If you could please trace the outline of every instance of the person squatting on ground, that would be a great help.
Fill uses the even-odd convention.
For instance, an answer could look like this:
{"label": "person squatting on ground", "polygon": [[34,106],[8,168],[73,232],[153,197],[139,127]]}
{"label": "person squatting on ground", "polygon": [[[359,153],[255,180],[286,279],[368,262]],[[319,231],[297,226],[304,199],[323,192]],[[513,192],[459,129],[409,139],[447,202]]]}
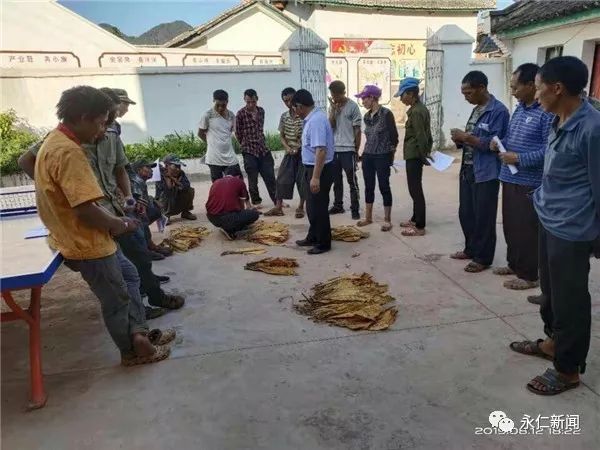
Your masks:
{"label": "person squatting on ground", "polygon": [[227,239],[233,240],[237,237],[238,233],[244,230],[259,218],[259,212],[250,204],[248,192],[245,185],[241,171],[237,164],[226,169],[224,177],[215,181],[210,188],[206,205],[206,211],[208,220],[224,234]]}
{"label": "person squatting on ground", "polygon": [[276,206],[272,209],[266,212],[264,216],[283,216],[283,200],[291,200],[293,196],[294,185],[296,185],[299,195],[299,203],[295,213],[295,218],[304,218],[305,189],[303,179],[304,175],[301,154],[301,143],[303,124],[302,119],[296,115],[291,103],[295,90],[289,86],[283,90],[281,94],[282,100],[288,109],[281,115],[279,126],[280,140],[285,150],[285,154],[280,164],[278,171],[276,182]]}
{"label": "person squatting on ground", "polygon": [[350,190],[351,212],[353,220],[359,220],[359,188],[356,174],[361,142],[361,128],[362,118],[358,104],[346,96],[346,87],[342,81],[336,80],[329,85],[330,96],[329,101],[330,105],[329,118],[334,134],[335,152],[333,165],[334,175],[334,202],[332,207],[329,211],[330,214],[339,214],[345,212],[343,205],[343,173],[345,173]]}
{"label": "person squatting on ground", "polygon": [[540,308],[546,339],[510,343],[510,348],[516,352],[552,360],[555,367],[527,382],[527,390],[540,395],[555,395],[580,385],[579,374],[585,372],[591,333],[591,299],[589,291],[590,256],[600,257],[600,153],[597,146],[600,141],[600,114],[581,94],[588,82],[588,69],[582,61],[574,57],[565,56],[551,59],[540,70],[536,76],[536,97],[544,110],[555,115],[548,140],[541,186],[534,191],[533,202],[540,221],[539,236],[539,258],[540,282],[543,298]]}
{"label": "person squatting on ground", "polygon": [[[534,190],[541,185],[545,153],[553,115],[544,111],[536,98],[535,78],[540,66],[529,63],[518,67],[512,75],[510,85],[513,96],[519,101],[509,123],[508,132],[502,142],[507,152],[497,154],[502,163],[499,179],[502,183],[502,207],[503,229],[507,247],[507,266],[494,269],[495,275],[516,275],[514,279],[508,280],[503,284],[506,288],[520,290],[538,287],[538,220],[531,197]],[[508,164],[515,166],[519,171],[515,174],[511,174]],[[490,149],[499,152],[498,145],[492,140]]]}
{"label": "person squatting on ground", "polygon": [[383,199],[384,211],[384,222],[381,227],[381,231],[390,231],[392,227],[391,219],[392,193],[389,180],[394,157],[399,140],[394,116],[392,112],[378,103],[382,92],[379,87],[372,85],[366,85],[360,93],[356,94],[357,98],[361,99],[363,105],[367,110],[364,116],[366,142],[362,154],[362,167],[365,186],[365,194],[366,210],[365,219],[358,222],[358,226],[366,226],[373,223],[373,207],[375,196],[375,189],[376,179]]}
{"label": "person squatting on ground", "polygon": [[[136,269],[123,255],[114,242],[113,237],[134,231],[139,225],[136,221],[126,217],[117,217],[104,208],[95,204],[105,196],[100,187],[81,144],[94,142],[103,132],[114,104],[106,94],[89,86],[79,86],[63,92],[57,106],[57,113],[60,123],[45,139],[35,159],[35,187],[39,215],[50,233],[48,239],[50,246],[61,252],[68,267],[80,273],[100,302],[105,326],[120,351],[123,366],[157,362],[168,357],[171,349],[166,345],[155,345],[151,342],[139,291],[134,296],[124,280],[124,273],[135,279]],[[158,331],[158,341],[166,343],[174,338],[172,331],[168,337]]]}
{"label": "person squatting on ground", "polygon": [[332,163],[334,156],[334,144],[333,131],[326,115],[323,111],[315,107],[312,95],[308,90],[300,89],[294,95],[292,103],[299,117],[303,118],[304,124],[302,139],[302,159],[305,170],[305,183],[308,188],[307,191],[306,208],[310,226],[306,238],[295,243],[302,247],[312,247],[306,252],[310,254],[320,254],[331,250],[331,231],[330,218],[328,213],[329,201],[329,194],[333,181],[333,172]]}
{"label": "person squatting on ground", "polygon": [[168,225],[171,217],[180,214],[182,219],[191,220],[195,220],[198,218],[192,212],[195,193],[187,176],[181,167],[186,165],[177,155],[169,154],[163,158],[164,167],[161,168],[161,180],[156,183],[156,197],[158,201],[162,206]]}
{"label": "person squatting on ground", "polygon": [[240,109],[236,115],[235,135],[242,149],[245,170],[248,178],[249,193],[254,206],[261,207],[262,201],[259,193],[258,182],[259,173],[262,178],[272,201],[276,205],[276,184],[273,157],[265,142],[264,128],[265,112],[263,108],[257,105],[258,95],[254,89],[249,89],[244,92],[244,99],[246,106]]}
{"label": "person squatting on ground", "polygon": [[423,165],[429,165],[427,159],[430,155],[433,143],[430,121],[430,113],[420,100],[419,93],[419,79],[408,77],[400,83],[398,91],[395,95],[408,107],[403,148],[404,158],[406,162],[406,170],[408,189],[413,202],[413,213],[409,221],[400,223],[400,227],[407,228],[400,233],[405,236],[425,236],[426,216],[426,206],[422,183]]}
{"label": "person squatting on ground", "polygon": [[490,267],[493,261],[496,244],[496,226],[500,163],[496,153],[490,150],[490,143],[493,137],[504,138],[508,128],[509,112],[504,105],[488,92],[488,80],[486,75],[479,71],[471,71],[465,75],[462,81],[461,91],[468,103],[475,105],[464,130],[451,129],[451,138],[456,145],[463,150],[459,189],[459,219],[465,239],[465,250],[454,253],[451,258],[461,260],[471,260],[463,270],[472,273],[478,273]]}
{"label": "person squatting on ground", "polygon": [[234,150],[232,139],[235,127],[235,114],[227,108],[228,104],[229,96],[227,92],[223,90],[217,90],[213,92],[213,107],[206,112],[200,120],[198,134],[199,138],[206,142],[207,146],[205,161],[209,167],[212,181],[222,178],[226,169],[231,166],[240,165]]}

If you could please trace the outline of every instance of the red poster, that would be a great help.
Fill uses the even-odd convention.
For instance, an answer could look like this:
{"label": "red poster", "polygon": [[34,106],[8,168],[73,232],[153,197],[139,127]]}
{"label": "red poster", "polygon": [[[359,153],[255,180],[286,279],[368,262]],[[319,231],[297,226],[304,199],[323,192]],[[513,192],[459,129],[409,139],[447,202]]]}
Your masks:
{"label": "red poster", "polygon": [[373,41],[372,39],[345,39],[332,38],[330,41],[330,51],[333,53],[368,53],[368,50]]}
{"label": "red poster", "polygon": [[596,44],[595,51],[594,60],[592,70],[592,78],[591,87],[589,95],[597,99],[600,99],[600,44]]}

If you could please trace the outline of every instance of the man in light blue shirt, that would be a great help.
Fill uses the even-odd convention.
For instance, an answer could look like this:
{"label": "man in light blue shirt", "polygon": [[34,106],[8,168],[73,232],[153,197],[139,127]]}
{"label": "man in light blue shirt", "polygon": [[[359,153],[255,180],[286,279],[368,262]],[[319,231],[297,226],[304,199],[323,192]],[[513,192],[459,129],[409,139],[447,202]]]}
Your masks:
{"label": "man in light blue shirt", "polygon": [[309,91],[302,89],[293,94],[292,104],[298,116],[303,119],[304,123],[302,138],[302,161],[305,167],[306,207],[310,227],[306,238],[296,242],[297,245],[312,247],[308,250],[308,254],[319,254],[331,250],[331,228],[328,210],[329,200],[329,194],[333,180],[333,171],[332,162],[334,158],[334,141],[333,132],[327,116],[322,110],[315,108],[313,97]]}
{"label": "man in light blue shirt", "polygon": [[555,395],[580,385],[579,374],[584,373],[591,334],[591,300],[589,289],[590,256],[598,244],[600,232],[600,114],[581,95],[588,82],[588,69],[582,61],[575,57],[565,56],[551,59],[540,70],[536,77],[537,99],[545,110],[555,114],[546,151],[542,184],[534,193],[534,205],[541,223],[539,247],[540,283],[544,299],[540,311],[547,337],[545,340],[513,342],[510,347],[517,352],[553,360],[554,367],[527,383],[527,390],[540,395]]}

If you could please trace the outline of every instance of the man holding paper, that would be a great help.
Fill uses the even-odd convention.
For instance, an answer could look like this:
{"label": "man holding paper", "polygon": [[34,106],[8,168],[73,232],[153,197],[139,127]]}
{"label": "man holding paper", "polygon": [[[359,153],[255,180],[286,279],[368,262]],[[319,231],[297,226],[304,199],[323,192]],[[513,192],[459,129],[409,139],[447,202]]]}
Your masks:
{"label": "man holding paper", "polygon": [[457,147],[464,149],[460,174],[459,217],[465,240],[464,250],[453,254],[450,258],[462,260],[472,260],[465,268],[466,272],[477,273],[490,267],[493,261],[496,243],[496,225],[500,163],[495,153],[490,150],[490,143],[494,135],[504,139],[508,126],[509,112],[504,105],[488,92],[488,80],[486,75],[479,71],[471,71],[463,78],[461,90],[466,100],[475,106],[467,123],[465,130],[451,129],[451,136]]}
{"label": "man holding paper", "polygon": [[[495,268],[494,275],[516,275],[514,279],[507,280],[504,284],[507,289],[520,290],[538,287],[538,220],[531,197],[532,192],[541,184],[546,147],[553,117],[551,113],[545,112],[535,97],[535,77],[539,69],[536,64],[528,63],[520,66],[512,75],[510,83],[512,94],[519,102],[510,122],[507,136],[498,144],[494,139],[490,145],[491,151],[500,151],[498,156],[502,162],[500,177],[502,184],[502,205],[503,227],[507,248],[507,266]],[[512,171],[509,165],[516,169]]]}

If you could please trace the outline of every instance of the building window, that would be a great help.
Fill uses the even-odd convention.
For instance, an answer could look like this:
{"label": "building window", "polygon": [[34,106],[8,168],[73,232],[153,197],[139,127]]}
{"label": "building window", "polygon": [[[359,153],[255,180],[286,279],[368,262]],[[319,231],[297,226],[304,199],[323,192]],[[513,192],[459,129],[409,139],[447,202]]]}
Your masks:
{"label": "building window", "polygon": [[557,57],[562,56],[563,52],[563,46],[555,46],[553,47],[549,47],[545,49],[545,61],[543,62],[546,62],[551,59]]}

